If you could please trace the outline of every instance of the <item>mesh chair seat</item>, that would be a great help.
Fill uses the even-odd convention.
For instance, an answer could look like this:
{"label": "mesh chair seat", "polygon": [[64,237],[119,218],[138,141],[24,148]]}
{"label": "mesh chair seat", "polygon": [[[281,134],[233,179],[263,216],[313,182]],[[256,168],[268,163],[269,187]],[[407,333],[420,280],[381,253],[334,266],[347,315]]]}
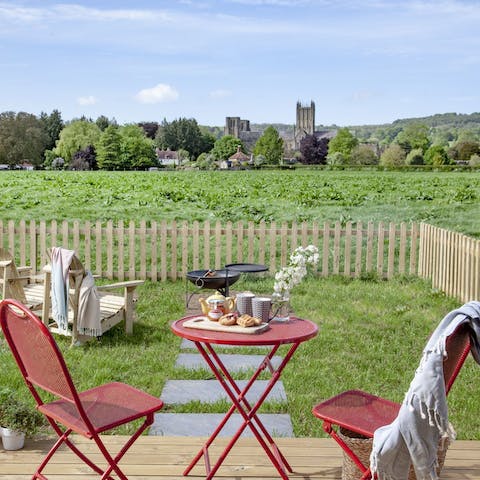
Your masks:
{"label": "mesh chair seat", "polygon": [[313,409],[313,414],[317,417],[332,424],[351,430],[366,437],[372,437],[375,430],[380,427],[391,423],[396,418],[401,404],[358,390],[349,390],[316,405]]}
{"label": "mesh chair seat", "polygon": [[[81,392],[79,396],[82,405],[86,412],[95,432],[100,433],[145,416],[158,410],[159,399],[124,383],[113,382]],[[75,404],[69,401],[60,399],[40,406],[39,411],[70,428],[75,432],[92,439],[92,432],[81,417]]]}

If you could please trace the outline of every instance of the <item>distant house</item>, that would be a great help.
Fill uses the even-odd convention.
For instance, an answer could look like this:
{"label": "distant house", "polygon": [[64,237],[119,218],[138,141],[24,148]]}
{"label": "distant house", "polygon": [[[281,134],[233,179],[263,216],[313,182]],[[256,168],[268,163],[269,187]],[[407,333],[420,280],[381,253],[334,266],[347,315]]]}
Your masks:
{"label": "distant house", "polygon": [[245,154],[240,150],[240,146],[237,147],[237,152],[228,158],[228,160],[221,162],[220,167],[221,169],[236,168],[240,167],[249,162],[250,162],[251,158],[250,156]]}
{"label": "distant house", "polygon": [[34,165],[28,162],[23,162],[21,165],[21,169],[26,170],[34,170]]}
{"label": "distant house", "polygon": [[175,166],[180,164],[180,160],[179,155],[177,151],[173,151],[169,149],[165,150],[157,149],[156,152],[159,164],[163,166]]}

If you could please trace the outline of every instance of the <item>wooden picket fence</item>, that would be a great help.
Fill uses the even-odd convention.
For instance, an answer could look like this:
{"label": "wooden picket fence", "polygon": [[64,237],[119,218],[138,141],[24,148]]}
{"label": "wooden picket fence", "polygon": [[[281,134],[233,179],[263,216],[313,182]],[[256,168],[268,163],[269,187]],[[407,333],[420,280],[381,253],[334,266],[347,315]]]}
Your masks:
{"label": "wooden picket fence", "polygon": [[218,269],[229,263],[258,263],[268,265],[271,274],[288,263],[289,255],[298,246],[312,244],[320,248],[321,260],[318,270],[322,276],[337,274],[358,277],[366,273],[374,272],[380,276],[389,278],[397,273],[415,274],[417,270],[418,225],[372,223],[365,224],[349,222],[342,226],[340,222],[320,224],[316,223],[287,224],[242,222],[235,223],[185,222],[148,222],[144,220],[139,222],[73,222],[0,221],[0,246],[9,250],[20,264],[30,264],[36,272],[46,263],[46,248],[59,245],[75,250],[86,266],[94,273],[108,278],[121,280],[134,278],[160,280],[184,278],[189,270]]}
{"label": "wooden picket fence", "polygon": [[472,300],[480,300],[480,240],[472,238],[460,233],[447,230],[427,224],[420,224],[419,258],[418,275],[423,278],[431,279],[433,287],[438,289],[453,297],[465,302]]}
{"label": "wooden picket fence", "polygon": [[61,222],[29,221],[0,221],[0,246],[13,253],[19,265],[30,265],[34,272],[40,272],[46,261],[46,249],[52,246],[61,246],[75,250],[86,266],[92,273],[111,279],[148,279],[154,281],[184,279],[190,270],[219,269],[230,263],[257,263],[267,265],[271,274],[288,263],[289,255],[298,246],[312,244],[319,248],[321,258],[316,273],[322,276],[337,275],[360,277],[373,274],[385,279],[398,274],[416,275],[431,280],[434,287],[462,300],[480,298],[480,241],[426,224],[365,223],[298,223],[288,224],[241,222],[236,223],[186,222],[123,221],[91,222],[67,221]]}

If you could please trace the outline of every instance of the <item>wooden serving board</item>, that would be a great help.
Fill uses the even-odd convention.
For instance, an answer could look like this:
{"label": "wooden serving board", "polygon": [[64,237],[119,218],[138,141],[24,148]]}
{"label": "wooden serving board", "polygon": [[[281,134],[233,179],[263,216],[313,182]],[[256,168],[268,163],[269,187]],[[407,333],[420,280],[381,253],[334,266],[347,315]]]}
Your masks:
{"label": "wooden serving board", "polygon": [[243,327],[239,325],[231,325],[233,326],[222,325],[217,322],[209,320],[206,316],[200,316],[188,320],[183,323],[183,327],[198,329],[236,333],[252,334],[256,334],[261,332],[269,328],[269,325],[266,323],[261,323],[260,325],[251,327]]}

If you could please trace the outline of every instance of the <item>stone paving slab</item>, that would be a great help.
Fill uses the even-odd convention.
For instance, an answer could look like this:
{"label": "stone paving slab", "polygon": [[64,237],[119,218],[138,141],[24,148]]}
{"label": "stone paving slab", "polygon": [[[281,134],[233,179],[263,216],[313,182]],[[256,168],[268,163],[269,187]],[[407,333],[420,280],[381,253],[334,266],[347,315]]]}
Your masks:
{"label": "stone paving slab", "polygon": [[[224,364],[229,372],[236,372],[248,370],[255,370],[266,357],[263,355],[253,355],[231,354],[219,354],[219,358]],[[199,354],[182,353],[178,355],[175,365],[176,368],[184,368],[192,370],[200,370],[204,369],[209,370],[209,367],[203,357]],[[283,357],[275,356],[271,359],[272,367],[277,368],[280,364]]]}
{"label": "stone paving slab", "polygon": [[[210,436],[223,418],[225,414],[206,414],[202,413],[192,414],[159,413],[155,415],[154,422],[150,428],[149,435],[166,436]],[[293,428],[289,414],[260,414],[259,417],[269,432],[274,437],[293,437]],[[229,437],[233,436],[240,426],[242,418],[240,414],[234,414],[229,420],[219,434],[220,437]],[[242,437],[251,437],[254,435],[248,427],[242,433]]]}
{"label": "stone paving slab", "polygon": [[[167,404],[184,404],[193,401],[197,401],[205,403],[213,403],[224,399],[230,401],[228,396],[216,379],[212,380],[167,380],[164,387],[160,398]],[[283,403],[287,401],[285,390],[281,381],[278,381],[274,386],[265,400]],[[252,386],[247,394],[246,398],[250,403],[254,403],[263,393],[268,380],[257,380]],[[249,381],[243,380],[239,380],[237,383],[240,389],[244,388]]]}

